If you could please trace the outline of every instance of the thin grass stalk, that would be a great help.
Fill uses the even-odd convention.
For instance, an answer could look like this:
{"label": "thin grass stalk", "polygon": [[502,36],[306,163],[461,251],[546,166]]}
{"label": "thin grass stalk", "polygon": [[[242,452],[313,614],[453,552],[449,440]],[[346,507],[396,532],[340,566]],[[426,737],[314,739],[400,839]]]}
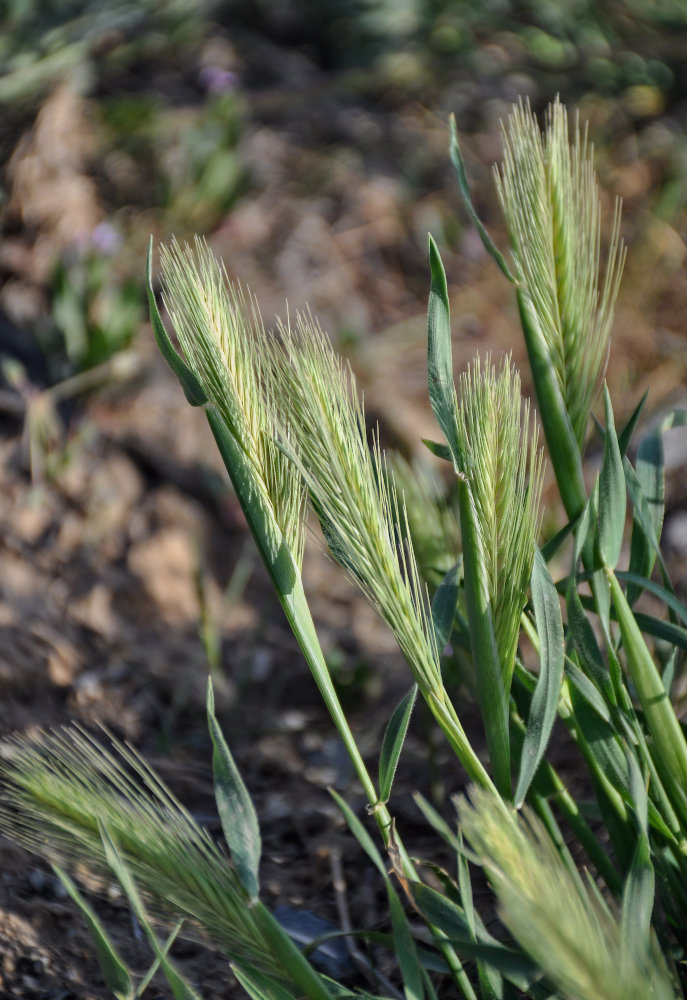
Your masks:
{"label": "thin grass stalk", "polygon": [[488,787],[492,781],[470,744],[444,686],[426,589],[421,580],[410,539],[406,513],[377,439],[368,447],[363,406],[355,394],[355,377],[334,353],[328,340],[310,316],[300,314],[293,325],[281,326],[282,345],[273,344],[270,356],[275,398],[278,402],[277,423],[284,448],[306,483],[330,552],[391,629],[409,665],[420,690],[450,744],[472,780]]}
{"label": "thin grass stalk", "polygon": [[625,596],[614,572],[607,568],[606,574],[610,587],[625,652],[625,659],[630,676],[643,710],[661,780],[683,825],[687,827],[687,742],[664,684]]}
{"label": "thin grass stalk", "polygon": [[[170,314],[177,319],[179,336],[212,405],[206,407],[207,418],[251,531],[288,620],[331,717],[348,752],[387,850],[391,847],[393,825],[390,811],[380,799],[345,717],[320,646],[303,588],[300,570],[302,555],[302,531],[296,515],[302,505],[280,495],[284,489],[302,495],[297,469],[280,448],[266,444],[266,435],[273,442],[273,427],[265,421],[274,417],[275,401],[267,371],[273,360],[247,337],[241,314],[244,300],[235,294],[225,295],[224,275],[204,247],[197,247],[195,259],[190,250],[175,247],[163,257],[167,265],[166,285]],[[489,778],[469,744],[454,713],[439,719],[459,757],[474,762],[468,773],[473,781],[490,784]],[[432,928],[446,962],[458,984],[467,980],[453,948],[438,930]],[[417,872],[398,834],[394,834],[394,844],[407,877],[417,879]],[[261,338],[263,329],[254,306],[251,330]],[[281,429],[285,445],[290,443],[289,427]],[[152,299],[153,318],[158,320]]]}

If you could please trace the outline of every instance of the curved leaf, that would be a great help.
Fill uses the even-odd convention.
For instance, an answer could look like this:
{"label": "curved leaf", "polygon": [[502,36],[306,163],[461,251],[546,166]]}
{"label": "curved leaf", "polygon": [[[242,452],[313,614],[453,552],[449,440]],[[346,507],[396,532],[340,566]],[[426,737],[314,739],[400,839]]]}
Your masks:
{"label": "curved leaf", "polygon": [[226,742],[214,712],[214,694],[210,678],[207,689],[207,710],[208,726],[213,746],[213,768],[215,796],[224,836],[230,849],[238,877],[252,900],[258,897],[259,890],[258,874],[261,852],[261,840],[258,819],[251,799]]}
{"label": "curved leaf", "polygon": [[387,726],[383,739],[380,756],[379,769],[380,799],[383,803],[389,799],[393,782],[418,690],[416,683],[408,692],[394,710]]}
{"label": "curved leaf", "polygon": [[529,787],[544,754],[555,721],[563,676],[564,660],[564,635],[558,594],[540,551],[536,548],[531,580],[532,595],[536,624],[540,642],[540,672],[532,699],[522,751],[520,770],[515,796],[516,808],[523,804]]}

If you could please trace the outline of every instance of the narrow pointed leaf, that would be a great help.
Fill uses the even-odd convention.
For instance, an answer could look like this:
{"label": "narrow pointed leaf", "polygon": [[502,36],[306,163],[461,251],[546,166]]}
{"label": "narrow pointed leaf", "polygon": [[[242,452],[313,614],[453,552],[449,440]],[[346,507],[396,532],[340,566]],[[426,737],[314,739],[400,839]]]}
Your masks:
{"label": "narrow pointed leaf", "polygon": [[615,430],[613,415],[608,389],[604,385],[604,395],[606,430],[604,441],[604,455],[602,468],[599,478],[599,531],[598,538],[599,552],[604,565],[614,570],[620,556],[625,525],[626,503],[626,490],[622,459]]}
{"label": "narrow pointed leaf", "polygon": [[153,239],[151,235],[148,249],[146,278],[149,309],[151,321],[156,341],[163,356],[180,383],[187,401],[191,406],[203,406],[209,399],[197,378],[175,349],[166,331],[158,309],[152,284],[152,271]]}
{"label": "narrow pointed leaf", "polygon": [[431,277],[431,283],[428,307],[428,386],[430,402],[437,421],[444,435],[453,457],[454,465],[458,463],[459,450],[456,432],[456,403],[452,364],[452,351],[449,300],[445,273],[439,252],[433,239],[429,235],[429,250]]}
{"label": "narrow pointed leaf", "polygon": [[251,966],[232,963],[231,967],[233,972],[240,984],[252,1000],[299,1000],[299,992],[290,990],[280,983]]}
{"label": "narrow pointed leaf", "polygon": [[335,790],[330,788],[330,793],[344,817],[350,829],[365,852],[383,877],[387,879],[387,869],[377,848],[369,834],[361,822],[345,801]]}
{"label": "narrow pointed leaf", "polygon": [[[654,567],[663,524],[665,497],[664,452],[661,431],[655,430],[643,438],[638,449],[636,464],[636,478],[647,506],[643,507],[641,512],[635,511],[631,545],[630,570],[648,578]],[[628,587],[627,596],[631,605],[640,595],[641,591],[634,587]],[[635,495],[638,491],[631,493],[635,505]]]}
{"label": "narrow pointed leaf", "polygon": [[541,553],[537,548],[535,552],[531,583],[535,619],[540,641],[540,671],[530,708],[530,712],[523,744],[519,777],[515,797],[516,806],[520,806],[524,801],[533,778],[544,754],[555,721],[563,676],[564,660],[564,635],[558,595]]}
{"label": "narrow pointed leaf", "polygon": [[614,605],[620,629],[628,669],[642,706],[649,731],[652,737],[658,771],[675,808],[685,821],[685,790],[687,786],[687,745],[682,729],[666,693],[662,679],[644,640],[639,622],[633,613],[614,573],[609,571],[608,576]]}
{"label": "narrow pointed leaf", "polygon": [[641,631],[656,638],[664,640],[683,650],[687,650],[687,630],[670,622],[642,612],[635,612],[635,619]]}
{"label": "narrow pointed leaf", "polygon": [[139,1000],[143,995],[157,973],[162,963],[166,958],[183,925],[183,920],[180,920],[175,926],[160,950],[159,956],[155,959],[139,984],[135,994],[132,1000]]}
{"label": "narrow pointed leaf", "polygon": [[516,282],[503,255],[495,245],[478,215],[473,203],[470,192],[463,158],[460,148],[455,116],[450,115],[450,131],[451,135],[450,150],[451,159],[456,172],[460,191],[467,211],[478,232],[485,249],[494,260],[502,272],[510,282]]}
{"label": "narrow pointed leaf", "polygon": [[211,679],[208,679],[207,708],[208,726],[213,746],[213,768],[215,796],[224,835],[231,852],[232,858],[239,878],[251,899],[257,898],[259,891],[258,875],[261,853],[261,840],[258,819],[252,801],[232,756],[214,712],[214,696]]}
{"label": "narrow pointed leaf", "polygon": [[625,456],[633,435],[637,423],[648,397],[648,389],[644,394],[622,430],[618,436],[618,440],[621,456]]}
{"label": "narrow pointed leaf", "polygon": [[88,926],[95,947],[96,955],[103,977],[108,988],[118,1000],[127,1000],[133,993],[133,983],[126,966],[98,917],[66,872],[57,865],[53,865],[53,869],[66,892],[78,907]]}
{"label": "narrow pointed leaf", "polygon": [[380,756],[379,769],[380,800],[385,803],[389,799],[396,770],[405,739],[418,690],[416,683],[396,707],[387,726],[383,739]]}
{"label": "narrow pointed leaf", "polygon": [[458,495],[463,551],[465,601],[468,620],[471,651],[476,673],[478,696],[495,784],[501,794],[511,798],[510,745],[508,726],[508,700],[494,629],[485,564],[475,506],[469,482],[458,479]]}
{"label": "narrow pointed leaf", "polygon": [[411,882],[409,887],[415,903],[427,922],[443,932],[454,945],[458,953],[483,960],[497,969],[520,989],[525,990],[539,978],[533,963],[522,954],[502,945],[486,931],[479,932],[477,942],[472,940],[470,929],[463,910],[440,893],[421,883]]}
{"label": "narrow pointed leaf", "polygon": [[445,444],[434,441],[430,439],[422,438],[423,443],[433,455],[446,461],[453,463],[453,457],[450,448]]}
{"label": "narrow pointed leaf", "polygon": [[565,674],[569,681],[604,721],[610,722],[610,713],[607,705],[599,690],[595,685],[579,668],[570,658],[566,658],[565,669]]}
{"label": "narrow pointed leaf", "polygon": [[648,955],[650,951],[651,933],[651,923],[655,894],[655,878],[653,865],[651,860],[648,836],[643,832],[639,837],[623,892],[621,918],[621,930],[623,947],[629,955],[643,954]]}
{"label": "narrow pointed leaf", "polygon": [[461,844],[456,832],[427,800],[427,799],[417,791],[413,796],[415,802],[426,820],[432,827],[455,851],[460,852],[461,848]]}
{"label": "narrow pointed leaf", "polygon": [[568,589],[567,601],[568,623],[582,667],[586,673],[606,696],[615,701],[608,671],[591,624],[584,610],[576,587],[571,579]]}
{"label": "narrow pointed leaf", "polygon": [[131,908],[144,931],[170,987],[174,1000],[202,1000],[199,995],[185,978],[178,971],[167,957],[150,923],[138,890],[128,868],[106,828],[101,825],[100,832],[107,861],[123,890]]}
{"label": "narrow pointed leaf", "polygon": [[283,970],[286,976],[294,982],[304,996],[311,1000],[332,1000],[332,996],[323,979],[310,964],[276,919],[261,902],[257,900],[253,909],[255,920],[274,957]]}
{"label": "narrow pointed leaf", "polygon": [[387,883],[395,951],[398,961],[403,981],[405,1000],[424,1000],[425,995],[423,974],[416,947],[405,912],[396,892],[390,882]]}
{"label": "narrow pointed leaf", "polygon": [[462,567],[462,558],[446,573],[434,596],[432,603],[432,617],[436,638],[437,650],[441,653],[446,647],[450,641],[460,592],[459,579]]}

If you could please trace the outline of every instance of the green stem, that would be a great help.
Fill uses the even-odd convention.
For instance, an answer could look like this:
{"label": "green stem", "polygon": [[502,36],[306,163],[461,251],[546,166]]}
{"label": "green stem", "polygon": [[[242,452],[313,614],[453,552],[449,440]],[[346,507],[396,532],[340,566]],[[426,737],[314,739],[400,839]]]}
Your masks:
{"label": "green stem", "polygon": [[[273,514],[256,481],[250,461],[226,426],[220,414],[211,406],[205,410],[209,423],[250,529],[290,625],[302,651],[320,693],[352,762],[387,850],[392,846],[392,817],[385,803],[379,802],[379,797],[342,708],[321,649],[303,587],[301,576],[290,549],[274,520]],[[456,982],[460,985],[468,1000],[477,1000],[455,951],[440,930],[428,925]],[[394,830],[393,840],[407,878],[420,881],[414,865],[398,834]],[[456,717],[447,712],[448,723],[446,727],[456,743],[463,732]],[[480,784],[489,779],[485,771]],[[464,743],[470,749],[466,739],[463,734]],[[478,765],[479,759],[471,752]]]}

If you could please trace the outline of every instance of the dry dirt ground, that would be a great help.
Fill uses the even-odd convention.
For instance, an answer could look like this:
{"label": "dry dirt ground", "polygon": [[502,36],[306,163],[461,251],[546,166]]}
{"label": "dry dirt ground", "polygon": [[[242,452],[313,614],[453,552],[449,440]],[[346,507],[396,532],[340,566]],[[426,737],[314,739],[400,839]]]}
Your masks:
{"label": "dry dirt ground", "polygon": [[[0,733],[29,732],[75,720],[89,727],[102,724],[140,749],[194,814],[217,832],[204,715],[208,654],[200,633],[208,622],[218,650],[214,673],[219,717],[259,809],[265,846],[263,880],[266,901],[338,923],[332,887],[340,859],[351,887],[344,897],[354,925],[383,926],[385,913],[365,860],[343,828],[325,788],[333,784],[361,806],[343,753],[256,557],[200,413],[190,410],[156,352],[147,326],[135,346],[135,379],[73,402],[60,414],[68,450],[49,476],[41,473],[41,445],[31,456],[28,431],[46,421],[40,384],[26,386],[22,403],[0,419]],[[249,130],[242,150],[256,177],[256,195],[238,207],[211,240],[229,268],[260,291],[266,316],[309,301],[334,331],[346,323],[375,332],[353,351],[371,418],[382,421],[385,439],[413,454],[423,436],[436,436],[425,396],[424,233],[439,195],[408,208],[389,174],[367,175],[347,157],[332,157],[327,181],[314,196],[307,195],[314,155],[278,128],[264,125]],[[684,245],[677,232],[645,215],[650,174],[633,158],[608,168],[608,187],[624,192],[630,208],[629,236],[637,232],[619,311],[609,375],[622,419],[651,384],[651,410],[687,402],[682,314],[687,296],[683,279]],[[3,840],[0,844],[0,997],[42,1000],[101,1000],[106,994],[83,923],[47,867]],[[309,545],[305,576],[314,616],[365,751],[374,759],[383,725],[409,680],[394,644],[315,545]],[[461,254],[445,255],[452,292],[457,370],[476,352],[511,350],[518,361],[524,359],[509,291],[466,229]],[[406,791],[457,790],[462,779],[439,746],[425,740],[426,718],[417,712],[395,806],[406,839],[421,855],[425,836]],[[687,553],[685,437],[676,433],[670,443],[667,535],[682,587]],[[174,954],[205,1000],[238,995],[224,957],[212,956],[193,943],[179,943]],[[134,969],[145,970],[150,954],[115,889],[96,905]],[[445,149],[444,125],[409,112],[398,127],[435,150]],[[475,161],[499,155],[491,135],[470,147]],[[168,995],[162,983],[150,988],[150,997]]]}

